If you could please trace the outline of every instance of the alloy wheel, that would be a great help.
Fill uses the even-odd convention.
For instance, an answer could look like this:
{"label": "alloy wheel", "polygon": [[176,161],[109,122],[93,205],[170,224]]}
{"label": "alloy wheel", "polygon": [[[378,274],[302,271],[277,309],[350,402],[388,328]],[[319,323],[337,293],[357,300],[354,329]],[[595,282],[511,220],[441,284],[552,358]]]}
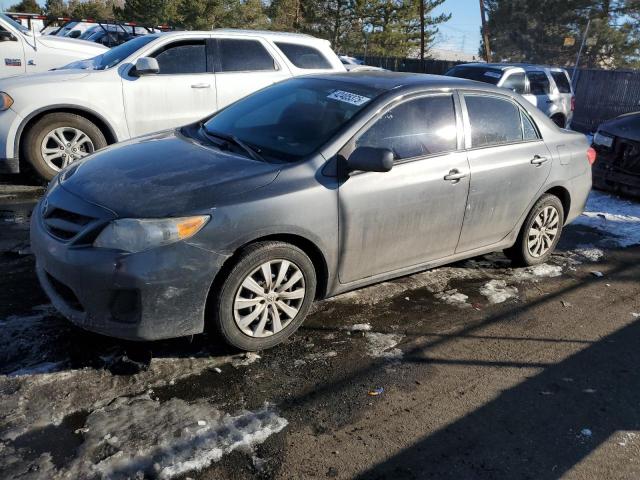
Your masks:
{"label": "alloy wheel", "polygon": [[559,213],[554,206],[547,205],[537,214],[529,230],[527,238],[527,247],[529,254],[533,257],[538,258],[543,256],[551,249],[558,234],[559,228]]}
{"label": "alloy wheel", "polygon": [[87,134],[77,128],[71,127],[58,127],[46,134],[42,141],[41,148],[41,154],[46,164],[51,168],[57,171],[62,169],[77,160],[95,151],[94,144]]}
{"label": "alloy wheel", "polygon": [[304,300],[306,292],[304,276],[299,267],[290,261],[282,259],[275,259],[264,263],[247,275],[236,292],[233,306],[235,323],[242,332],[251,337],[264,338],[278,333],[288,326],[298,314]]}

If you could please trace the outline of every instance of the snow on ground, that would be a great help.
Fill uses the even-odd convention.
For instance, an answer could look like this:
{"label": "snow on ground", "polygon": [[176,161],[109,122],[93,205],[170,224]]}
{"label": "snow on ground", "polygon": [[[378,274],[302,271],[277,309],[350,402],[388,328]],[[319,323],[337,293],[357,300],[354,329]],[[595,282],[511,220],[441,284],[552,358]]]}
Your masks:
{"label": "snow on ground", "polygon": [[369,331],[373,328],[372,327],[369,323],[364,323],[360,324],[356,324],[342,327],[342,330],[351,331],[349,332],[365,331]]}
{"label": "snow on ground", "polygon": [[401,358],[403,354],[400,349],[395,347],[404,339],[403,335],[397,334],[390,334],[375,332],[366,332],[365,337],[367,341],[367,345],[366,350],[368,355],[375,358],[383,358],[392,360]]}
{"label": "snow on ground", "polygon": [[582,245],[572,251],[585,259],[593,262],[597,262],[604,257],[604,251],[590,244]]}
{"label": "snow on ground", "polygon": [[[89,414],[81,431],[84,440],[65,469],[56,471],[45,453],[38,461],[44,471],[36,472],[35,478],[97,478],[112,479],[149,478],[170,479],[188,472],[200,470],[221,459],[223,455],[238,449],[250,454],[254,447],[287,426],[287,420],[279,416],[269,403],[255,412],[243,411],[230,415],[215,408],[204,400],[189,403],[180,399],[173,399],[163,402],[155,401],[146,394],[129,398],[122,397],[101,408],[96,409]],[[19,473],[15,466],[16,451],[0,451],[0,465],[15,475]]]}
{"label": "snow on ground", "polygon": [[610,246],[625,247],[640,244],[640,203],[630,201],[602,192],[592,191],[588,199],[584,213],[574,221],[574,224],[587,226],[596,229],[607,236],[603,243]]}
{"label": "snow on ground", "polygon": [[515,287],[507,286],[506,281],[502,280],[491,280],[480,288],[480,293],[488,299],[491,304],[495,304],[502,303],[509,299],[517,296],[518,289]]}
{"label": "snow on ground", "polygon": [[467,301],[469,297],[456,289],[452,289],[436,294],[435,297],[440,300],[448,304],[463,307],[470,307],[470,305]]}
{"label": "snow on ground", "polygon": [[535,266],[517,269],[513,269],[511,277],[519,281],[526,280],[534,280],[542,278],[556,277],[562,275],[562,267],[557,265],[552,265],[546,263]]}

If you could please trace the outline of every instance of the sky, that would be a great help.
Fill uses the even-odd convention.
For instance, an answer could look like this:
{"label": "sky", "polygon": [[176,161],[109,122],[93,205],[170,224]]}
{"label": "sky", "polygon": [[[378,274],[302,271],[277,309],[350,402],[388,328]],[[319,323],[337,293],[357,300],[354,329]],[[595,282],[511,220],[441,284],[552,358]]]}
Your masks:
{"label": "sky", "polygon": [[478,52],[481,38],[480,32],[481,24],[479,2],[476,0],[446,0],[443,4],[435,9],[431,14],[438,15],[441,13],[451,13],[453,17],[449,21],[439,26],[440,32],[436,38],[436,42],[435,47],[450,50],[462,51],[474,54]]}

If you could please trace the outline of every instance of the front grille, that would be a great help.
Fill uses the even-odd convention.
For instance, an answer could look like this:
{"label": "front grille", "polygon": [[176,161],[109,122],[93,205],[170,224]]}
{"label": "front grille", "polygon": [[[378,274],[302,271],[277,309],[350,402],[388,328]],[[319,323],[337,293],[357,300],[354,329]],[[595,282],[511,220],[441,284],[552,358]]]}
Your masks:
{"label": "front grille", "polygon": [[66,285],[58,280],[47,272],[45,272],[48,280],[50,284],[55,291],[67,304],[70,308],[77,311],[82,312],[84,311],[83,307],[79,300],[72,290]]}
{"label": "front grille", "polygon": [[44,212],[43,219],[46,228],[52,235],[62,240],[69,240],[73,238],[83,231],[88,224],[95,220],[95,218],[80,214],[56,207]]}

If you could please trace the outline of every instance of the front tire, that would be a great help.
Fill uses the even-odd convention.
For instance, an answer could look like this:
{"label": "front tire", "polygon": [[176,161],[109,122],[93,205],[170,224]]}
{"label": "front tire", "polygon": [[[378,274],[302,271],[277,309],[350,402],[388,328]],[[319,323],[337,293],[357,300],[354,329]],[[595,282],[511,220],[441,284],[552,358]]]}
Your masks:
{"label": "front tire", "polygon": [[505,250],[505,254],[510,258],[515,266],[531,266],[545,263],[552,254],[560,238],[564,222],[564,211],[562,203],[555,195],[545,194],[539,199],[531,210],[522,227],[515,244],[510,248]]}
{"label": "front tire", "polygon": [[59,171],[75,161],[108,145],[102,132],[93,122],[79,115],[68,113],[52,113],[41,118],[30,128],[25,136],[24,143],[25,160],[29,163],[37,175],[46,180],[51,180]]}
{"label": "front tire", "polygon": [[245,351],[256,351],[270,348],[282,342],[296,331],[304,320],[315,297],[316,285],[316,273],[312,262],[302,250],[292,245],[281,242],[261,242],[246,247],[239,255],[237,260],[225,275],[222,283],[214,286],[218,291],[214,294],[211,313],[214,326],[228,344]]}

